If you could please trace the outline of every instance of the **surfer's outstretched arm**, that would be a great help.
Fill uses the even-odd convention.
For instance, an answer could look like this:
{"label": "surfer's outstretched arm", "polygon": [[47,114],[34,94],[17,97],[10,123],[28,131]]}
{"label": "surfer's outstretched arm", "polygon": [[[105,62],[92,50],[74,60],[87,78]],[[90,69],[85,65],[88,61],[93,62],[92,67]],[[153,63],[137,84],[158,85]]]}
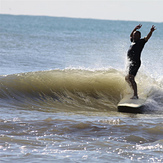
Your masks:
{"label": "surfer's outstretched arm", "polygon": [[156,29],[154,25],[151,27],[151,28],[150,32],[148,34],[145,38],[146,41],[148,41],[151,36],[154,30],[155,32]]}
{"label": "surfer's outstretched arm", "polygon": [[133,36],[133,34],[136,30],[141,28],[143,26],[140,24],[136,26],[133,30],[130,35],[130,38],[134,37]]}

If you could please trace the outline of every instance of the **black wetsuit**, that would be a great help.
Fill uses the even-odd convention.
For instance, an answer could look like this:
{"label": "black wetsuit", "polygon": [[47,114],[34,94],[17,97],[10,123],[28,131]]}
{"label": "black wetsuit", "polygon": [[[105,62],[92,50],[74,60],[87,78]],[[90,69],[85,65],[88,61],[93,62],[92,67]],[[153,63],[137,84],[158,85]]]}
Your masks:
{"label": "black wetsuit", "polygon": [[141,53],[146,42],[145,37],[144,39],[140,39],[136,41],[134,41],[131,37],[131,42],[132,42],[128,51],[127,55],[130,62],[129,67],[129,74],[134,75],[132,76],[136,76],[136,75],[141,64],[141,59],[140,61]]}

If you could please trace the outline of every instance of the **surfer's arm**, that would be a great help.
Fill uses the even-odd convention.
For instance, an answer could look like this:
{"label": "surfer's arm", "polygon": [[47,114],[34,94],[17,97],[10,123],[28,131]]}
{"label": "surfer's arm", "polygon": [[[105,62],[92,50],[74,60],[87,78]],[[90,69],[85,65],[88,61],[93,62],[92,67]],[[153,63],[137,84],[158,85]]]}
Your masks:
{"label": "surfer's arm", "polygon": [[145,42],[146,40],[147,42],[152,35],[153,31],[157,30],[156,29],[154,25],[151,27],[151,28],[150,32],[148,34],[145,38]]}
{"label": "surfer's arm", "polygon": [[130,35],[130,39],[134,38],[133,37],[133,34],[136,30],[141,28],[143,26],[140,24],[136,26],[133,30]]}

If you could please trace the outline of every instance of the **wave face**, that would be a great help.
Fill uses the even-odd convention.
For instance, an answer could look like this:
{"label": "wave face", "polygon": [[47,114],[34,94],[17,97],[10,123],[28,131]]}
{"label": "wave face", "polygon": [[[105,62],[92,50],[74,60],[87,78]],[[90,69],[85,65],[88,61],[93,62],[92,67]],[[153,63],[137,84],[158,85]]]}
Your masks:
{"label": "wave face", "polygon": [[[47,108],[51,107],[56,109],[69,111],[72,110],[100,110],[98,109],[114,111],[117,107],[117,104],[124,95],[132,93],[131,89],[129,88],[124,79],[124,74],[120,71],[114,69],[104,70],[98,70],[94,71],[77,69],[67,69],[63,70],[42,71],[25,73],[9,75],[5,76],[1,76],[0,81],[0,91],[1,105],[6,105],[11,104],[15,106],[43,106]],[[148,108],[152,109],[161,110],[163,103],[163,96],[162,81],[157,81],[142,74],[139,74],[138,80],[138,84],[139,94],[142,96],[147,97],[147,101],[146,101]]]}

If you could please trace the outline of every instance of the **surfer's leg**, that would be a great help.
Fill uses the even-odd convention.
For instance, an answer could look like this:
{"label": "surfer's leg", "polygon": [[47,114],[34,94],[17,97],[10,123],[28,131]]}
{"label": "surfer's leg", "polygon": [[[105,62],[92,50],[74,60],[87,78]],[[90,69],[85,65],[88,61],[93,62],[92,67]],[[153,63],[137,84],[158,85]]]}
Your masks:
{"label": "surfer's leg", "polygon": [[126,76],[125,79],[130,86],[133,90],[134,91],[134,95],[133,95],[132,99],[138,99],[137,89],[137,85],[135,81],[135,76],[134,76],[130,74]]}
{"label": "surfer's leg", "polygon": [[129,73],[126,77],[125,80],[126,78],[126,80],[129,84],[132,89],[133,89],[134,93],[133,97],[130,99],[138,99],[137,89],[137,85],[135,81],[135,77],[141,64],[141,62],[137,63],[133,63],[129,65]]}
{"label": "surfer's leg", "polygon": [[135,77],[133,76],[131,77],[130,78],[132,87],[134,91],[134,95],[133,95],[132,99],[138,99],[137,87],[137,83],[135,81]]}

